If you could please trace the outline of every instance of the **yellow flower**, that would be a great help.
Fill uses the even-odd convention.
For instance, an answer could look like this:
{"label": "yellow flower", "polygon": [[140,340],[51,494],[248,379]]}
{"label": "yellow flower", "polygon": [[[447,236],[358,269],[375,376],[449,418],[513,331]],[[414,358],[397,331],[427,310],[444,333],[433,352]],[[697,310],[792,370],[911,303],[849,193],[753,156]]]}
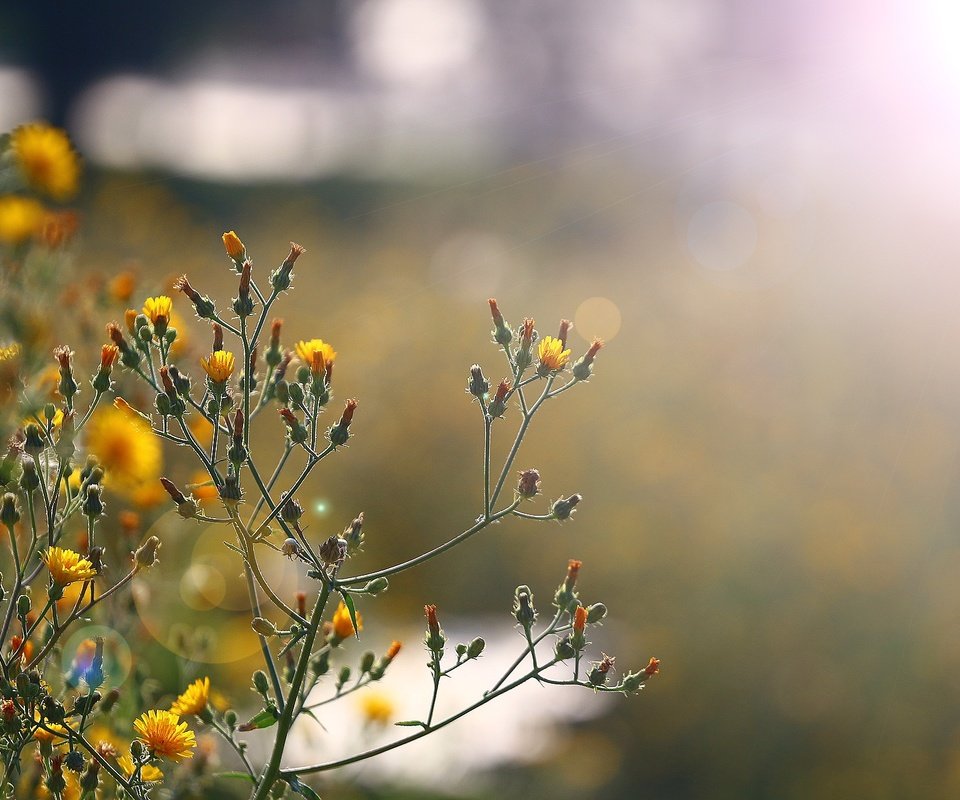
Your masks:
{"label": "yellow flower", "polygon": [[[41,430],[46,430],[47,423],[47,419],[41,408],[34,415],[30,415],[24,418],[21,422],[21,427],[25,427],[31,423],[35,424],[41,428]],[[63,420],[64,414],[62,410],[57,408],[50,423],[53,429],[55,429],[60,426]]]}
{"label": "yellow flower", "polygon": [[13,131],[10,142],[13,153],[25,180],[30,186],[59,200],[68,198],[76,193],[80,169],[79,160],[65,132],[59,129],[40,122],[22,126]]}
{"label": "yellow flower", "polygon": [[334,614],[332,621],[333,631],[339,639],[346,639],[352,636],[358,631],[363,631],[363,622],[361,614],[358,611],[356,615],[357,620],[357,631],[355,630],[348,610],[341,600]]}
{"label": "yellow flower", "polygon": [[19,343],[15,343],[5,346],[0,346],[0,362],[10,361],[17,357],[20,354],[21,350]]}
{"label": "yellow flower", "polygon": [[233,354],[228,351],[214,351],[207,359],[201,358],[200,361],[201,365],[211,380],[217,383],[224,383],[230,378],[234,370],[235,359]]}
{"label": "yellow flower", "polygon": [[151,297],[146,300],[143,307],[142,312],[154,325],[162,318],[165,323],[169,322],[172,310],[172,299],[164,294],[156,297]]}
{"label": "yellow flower", "polygon": [[0,242],[13,245],[20,244],[35,235],[40,229],[43,223],[45,211],[42,205],[34,199],[14,196],[0,197]]}
{"label": "yellow flower", "polygon": [[[161,770],[152,764],[146,764],[141,767],[140,776],[145,782],[157,782],[163,780],[163,774]],[[128,778],[132,776],[135,770],[132,758],[127,754],[117,757],[117,765]]]}
{"label": "yellow flower", "polygon": [[563,344],[560,340],[550,336],[545,336],[540,341],[538,345],[538,355],[541,365],[550,370],[561,370],[567,363],[571,354],[571,349],[563,350]]}
{"label": "yellow flower", "polygon": [[183,692],[171,706],[171,712],[181,716],[192,715],[198,715],[207,708],[210,691],[210,681],[209,676],[194,682]]}
{"label": "yellow flower", "polygon": [[83,581],[93,578],[97,574],[93,567],[92,563],[72,550],[56,547],[49,547],[43,554],[43,559],[55,583],[62,587],[78,581]]}
{"label": "yellow flower", "polygon": [[337,355],[332,346],[321,339],[313,339],[308,341],[299,341],[296,346],[296,352],[303,363],[310,368],[315,377],[322,374],[328,364],[332,364],[335,360]]}
{"label": "yellow flower", "polygon": [[97,456],[106,473],[109,486],[127,497],[137,497],[145,488],[157,482],[162,466],[162,452],[159,440],[151,431],[150,422],[125,404],[123,409],[113,406],[102,407],[90,419],[84,429],[87,450]]}
{"label": "yellow flower", "polygon": [[192,757],[196,742],[196,738],[185,722],[181,722],[178,715],[169,711],[159,710],[151,710],[142,714],[134,723],[134,727],[138,734],[138,738],[156,755],[167,757],[173,760]]}
{"label": "yellow flower", "polygon": [[243,257],[245,253],[245,246],[235,232],[231,230],[222,235],[222,240],[226,251],[229,256],[234,259],[239,259]]}
{"label": "yellow flower", "polygon": [[358,703],[366,723],[385,725],[389,723],[395,712],[395,705],[386,692],[372,691],[364,692]]}
{"label": "yellow flower", "polygon": [[33,738],[37,741],[43,743],[48,742],[52,742],[56,739],[61,738],[67,738],[68,732],[62,725],[49,723],[45,723],[47,730],[43,728],[38,727],[34,733]]}

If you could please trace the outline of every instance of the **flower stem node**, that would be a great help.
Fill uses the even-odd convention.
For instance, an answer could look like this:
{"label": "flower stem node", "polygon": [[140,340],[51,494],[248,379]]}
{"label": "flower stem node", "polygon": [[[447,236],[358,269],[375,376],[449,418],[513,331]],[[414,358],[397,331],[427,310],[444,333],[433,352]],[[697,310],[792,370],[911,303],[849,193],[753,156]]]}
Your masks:
{"label": "flower stem node", "polygon": [[560,521],[568,520],[574,512],[575,508],[582,500],[582,495],[578,494],[574,494],[567,498],[562,498],[558,500],[553,504],[552,511],[554,518]]}

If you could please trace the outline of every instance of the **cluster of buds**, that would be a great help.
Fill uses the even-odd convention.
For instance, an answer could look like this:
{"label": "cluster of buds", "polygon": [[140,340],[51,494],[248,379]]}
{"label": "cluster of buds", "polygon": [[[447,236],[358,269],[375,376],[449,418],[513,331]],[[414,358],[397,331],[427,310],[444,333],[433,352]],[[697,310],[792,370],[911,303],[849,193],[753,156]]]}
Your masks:
{"label": "cluster of buds", "polygon": [[363,512],[360,512],[357,517],[350,522],[343,531],[342,538],[347,542],[348,552],[351,555],[356,553],[362,551],[365,537],[363,530],[364,516]]}

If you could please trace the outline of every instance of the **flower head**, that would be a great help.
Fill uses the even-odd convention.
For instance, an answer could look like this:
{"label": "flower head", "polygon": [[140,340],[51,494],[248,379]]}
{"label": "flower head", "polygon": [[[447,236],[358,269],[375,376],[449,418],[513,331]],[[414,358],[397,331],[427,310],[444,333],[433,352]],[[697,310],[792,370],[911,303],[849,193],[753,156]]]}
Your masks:
{"label": "flower head", "polygon": [[245,253],[245,246],[235,232],[231,230],[222,234],[222,240],[227,254],[233,259],[237,260],[243,258]]}
{"label": "flower head", "polygon": [[652,676],[658,674],[660,670],[660,659],[652,657],[649,661],[647,666],[644,669],[644,673],[648,676]]}
{"label": "flower head", "polygon": [[209,676],[191,683],[171,706],[171,712],[180,716],[193,715],[198,715],[207,708],[210,691],[210,681]]}
{"label": "flower head", "polygon": [[10,143],[16,162],[25,181],[34,189],[47,194],[59,200],[72,196],[77,190],[80,168],[79,160],[65,132],[60,129],[41,123],[34,123],[18,127],[11,135]]}
{"label": "flower head", "polygon": [[309,368],[315,377],[322,375],[328,365],[333,364],[337,355],[332,346],[321,339],[312,339],[298,342],[296,346],[296,352],[303,363]]}
{"label": "flower head", "polygon": [[164,294],[156,297],[151,297],[146,300],[143,307],[142,313],[155,325],[160,321],[165,324],[169,322],[172,310],[172,299]]}
{"label": "flower head", "polygon": [[175,760],[192,757],[196,742],[195,734],[190,730],[185,722],[180,722],[180,717],[173,712],[161,710],[151,710],[142,714],[133,724],[139,738],[156,756],[162,756]]}
{"label": "flower head", "polygon": [[133,499],[141,498],[144,487],[155,485],[162,466],[162,450],[158,438],[152,434],[149,420],[118,398],[113,406],[106,406],[97,410],[87,423],[84,429],[89,450],[97,455],[101,465],[105,470],[110,487]]}
{"label": "flower head", "polygon": [[231,352],[223,350],[214,351],[208,358],[200,358],[201,365],[211,380],[217,383],[225,383],[231,376],[234,370],[235,362],[234,356]]}
{"label": "flower head", "polygon": [[559,339],[549,336],[545,336],[540,341],[538,345],[538,355],[541,365],[548,370],[561,370],[566,364],[569,359],[571,353],[571,349],[564,349],[564,343]]}
{"label": "flower head", "polygon": [[341,601],[333,616],[332,621],[333,631],[339,639],[346,639],[352,636],[357,632],[363,630],[363,623],[362,616],[358,613],[356,614],[357,624],[357,628],[355,629],[348,610],[345,604]]}
{"label": "flower head", "polygon": [[84,581],[94,578],[97,573],[90,561],[71,550],[57,547],[49,547],[43,554],[43,559],[55,583],[61,587],[79,581]]}
{"label": "flower head", "polygon": [[0,198],[0,242],[13,245],[19,244],[29,239],[39,231],[44,219],[44,210],[42,204],[31,198],[25,198],[11,195]]}

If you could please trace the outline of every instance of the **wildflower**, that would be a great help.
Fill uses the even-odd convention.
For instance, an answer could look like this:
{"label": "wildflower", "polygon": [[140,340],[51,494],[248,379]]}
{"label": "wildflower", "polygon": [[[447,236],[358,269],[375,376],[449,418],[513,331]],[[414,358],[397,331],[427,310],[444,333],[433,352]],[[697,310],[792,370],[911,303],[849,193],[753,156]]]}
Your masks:
{"label": "wildflower", "polygon": [[152,434],[149,420],[125,403],[121,405],[118,398],[116,405],[101,408],[88,420],[85,430],[88,448],[99,457],[101,465],[107,474],[110,488],[130,498],[147,499],[141,494],[144,487],[155,487],[162,464],[162,452],[159,439]]}
{"label": "wildflower", "polygon": [[54,581],[58,586],[62,587],[74,582],[90,580],[97,574],[91,562],[72,550],[56,547],[50,547],[44,552],[42,557]]}
{"label": "wildflower", "polygon": [[312,339],[308,341],[301,341],[296,344],[296,351],[299,358],[310,370],[315,379],[323,375],[328,364],[333,365],[337,355],[330,344],[325,342],[321,339]]}
{"label": "wildflower", "polygon": [[498,418],[502,417],[506,410],[507,404],[507,396],[511,389],[511,384],[509,380],[503,378],[498,386],[494,397],[491,401],[488,410],[489,415],[493,418]]}
{"label": "wildflower", "polygon": [[160,328],[165,330],[166,326],[169,322],[172,311],[172,299],[164,294],[156,297],[151,297],[146,300],[143,307],[142,312],[156,328]]}
{"label": "wildflower", "polygon": [[[148,783],[161,781],[163,778],[163,774],[161,770],[155,766],[150,764],[146,764],[141,767],[140,776],[143,781]],[[131,757],[127,754],[117,757],[117,765],[128,778],[132,776],[136,770]]]}
{"label": "wildflower", "polygon": [[138,738],[154,755],[166,757],[176,761],[193,756],[193,750],[196,746],[195,736],[185,722],[181,722],[177,714],[162,710],[151,710],[141,715],[134,723],[134,727],[138,734]]}
{"label": "wildflower", "polygon": [[358,701],[362,715],[367,724],[384,725],[389,723],[395,712],[394,704],[385,692],[373,691],[366,691]]}
{"label": "wildflower", "polygon": [[389,647],[385,655],[385,657],[388,661],[392,661],[397,655],[401,651],[402,644],[400,641],[394,640]]}
{"label": "wildflower", "polygon": [[585,635],[585,627],[587,623],[588,615],[587,609],[583,605],[578,605],[574,613],[573,627],[573,634],[571,640],[571,644],[575,650],[582,650],[586,646]]}
{"label": "wildflower", "polygon": [[209,677],[197,680],[188,686],[186,690],[175,700],[171,707],[171,712],[181,716],[193,715],[199,716],[207,710],[210,691],[210,681]]}
{"label": "wildflower", "polygon": [[142,569],[147,569],[153,566],[158,562],[157,553],[161,545],[160,539],[156,536],[151,536],[133,553],[134,569],[138,572]]}
{"label": "wildflower", "polygon": [[273,272],[270,276],[271,284],[276,291],[284,291],[290,288],[293,267],[296,261],[305,251],[302,246],[290,241],[290,250],[287,256],[278,269]]}
{"label": "wildflower", "polygon": [[220,350],[214,352],[207,358],[201,358],[200,363],[212,382],[222,384],[229,380],[234,370],[235,362],[234,355],[228,351]]}
{"label": "wildflower", "polygon": [[230,258],[236,261],[242,261],[245,256],[245,246],[235,232],[231,230],[222,235],[222,239],[226,252]]}
{"label": "wildflower", "polygon": [[540,363],[540,369],[546,372],[562,370],[569,359],[571,352],[569,349],[564,349],[564,342],[557,338],[546,336],[538,343],[538,356]]}
{"label": "wildflower", "polygon": [[350,637],[363,630],[363,622],[361,614],[357,611],[356,616],[357,626],[355,629],[351,619],[350,614],[345,604],[341,601],[332,618],[332,628],[336,638],[342,640]]}
{"label": "wildflower", "polygon": [[173,283],[173,288],[182,292],[190,299],[194,306],[197,316],[201,318],[209,318],[214,315],[215,305],[209,298],[202,295],[194,289],[188,280],[186,275],[182,275]]}
{"label": "wildflower", "polygon": [[79,160],[63,130],[41,123],[33,123],[16,128],[11,135],[10,146],[24,180],[35,190],[45,193],[58,200],[66,199],[76,193],[80,169]]}
{"label": "wildflower", "polygon": [[108,291],[112,299],[121,304],[125,304],[130,300],[136,285],[136,278],[133,272],[128,270],[117,274],[107,285]]}
{"label": "wildflower", "polygon": [[482,401],[483,397],[489,392],[489,383],[485,378],[479,365],[475,364],[470,368],[470,379],[468,383],[468,392]]}
{"label": "wildflower", "polygon": [[660,673],[660,659],[651,656],[647,666],[643,669],[646,676],[652,676]]}
{"label": "wildflower", "polygon": [[33,198],[9,196],[0,198],[0,242],[7,244],[19,244],[26,241],[38,231],[43,223],[43,206]]}

